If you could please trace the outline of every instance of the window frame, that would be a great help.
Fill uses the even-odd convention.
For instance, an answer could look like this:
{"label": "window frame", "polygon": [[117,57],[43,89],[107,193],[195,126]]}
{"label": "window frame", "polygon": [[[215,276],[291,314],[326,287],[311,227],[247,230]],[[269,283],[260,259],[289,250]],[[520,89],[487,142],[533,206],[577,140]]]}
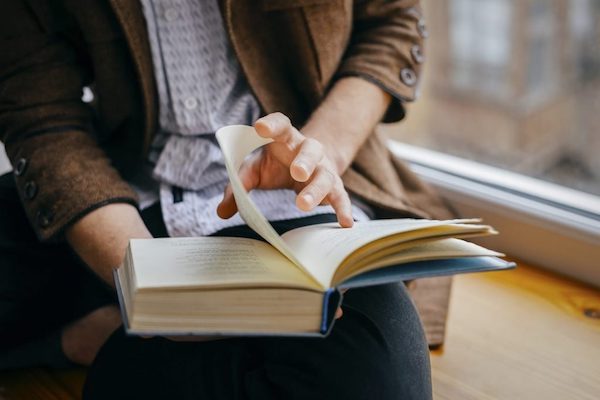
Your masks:
{"label": "window frame", "polygon": [[388,144],[390,151],[396,156],[408,162],[412,170],[422,179],[434,187],[463,217],[479,217],[496,228],[501,234],[477,242],[503,252],[511,257],[576,279],[600,288],[600,197],[480,163],[396,141],[390,140]]}

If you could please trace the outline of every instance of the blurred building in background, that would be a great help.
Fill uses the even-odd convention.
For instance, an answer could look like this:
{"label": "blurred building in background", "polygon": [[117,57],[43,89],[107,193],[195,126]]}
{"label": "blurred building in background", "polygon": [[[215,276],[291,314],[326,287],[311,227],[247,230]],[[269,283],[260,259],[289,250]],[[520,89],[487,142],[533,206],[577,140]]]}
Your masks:
{"label": "blurred building in background", "polygon": [[407,121],[382,127],[392,138],[508,169],[600,195],[600,0],[424,0],[425,14],[429,31],[425,56],[427,60],[419,102],[410,106]]}

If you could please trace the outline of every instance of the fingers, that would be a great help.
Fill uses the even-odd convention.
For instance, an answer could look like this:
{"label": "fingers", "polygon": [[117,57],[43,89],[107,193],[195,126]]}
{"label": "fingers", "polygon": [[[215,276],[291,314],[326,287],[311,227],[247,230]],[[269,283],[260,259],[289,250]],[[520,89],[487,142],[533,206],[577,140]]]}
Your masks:
{"label": "fingers", "polygon": [[297,205],[301,210],[308,211],[320,204],[327,195],[332,191],[339,188],[335,188],[336,182],[336,176],[331,171],[321,165],[316,170],[312,179],[308,185],[301,191],[297,197]]}
{"label": "fingers", "polygon": [[[337,319],[341,318],[343,315],[343,311],[342,307],[338,307],[336,310],[335,317],[333,318]],[[345,294],[346,293],[348,289],[346,288],[347,289],[342,289],[339,291],[343,294]]]}
{"label": "fingers", "polygon": [[328,195],[328,200],[330,204],[333,208],[336,214],[339,223],[341,227],[348,228],[352,227],[354,223],[352,215],[352,210],[351,203],[349,197],[342,184],[340,179],[339,183],[339,187]]}
{"label": "fingers", "polygon": [[217,207],[217,214],[220,218],[225,219],[231,218],[237,211],[237,206],[234,199],[231,184],[228,184],[224,191],[224,195],[222,200]]}
{"label": "fingers", "polygon": [[[350,200],[337,173],[330,167],[331,161],[326,159],[323,147],[319,141],[303,136],[291,123],[290,119],[283,114],[276,112],[261,118],[255,122],[254,127],[260,136],[273,139],[273,143],[269,144],[269,154],[285,166],[289,166],[289,174],[294,181],[301,183],[309,182],[298,196],[296,202],[300,209],[307,211],[322,203],[329,203],[334,209],[341,227],[351,227],[353,223]],[[229,214],[233,210],[228,207],[225,211]]]}
{"label": "fingers", "polygon": [[254,125],[256,130],[259,135],[265,138],[272,138],[275,142],[284,143],[288,145],[290,149],[294,149],[300,145],[304,139],[304,137],[297,129],[293,127],[289,118],[280,112],[269,114],[257,120]]}
{"label": "fingers", "polygon": [[317,168],[311,181],[299,194],[296,201],[297,205],[301,210],[308,211],[320,204],[325,200],[332,206],[342,227],[349,227],[353,226],[351,203],[348,195],[344,188],[340,177],[335,174],[328,168],[322,166]]}
{"label": "fingers", "polygon": [[282,113],[272,113],[256,121],[254,126],[259,135],[266,138],[271,138],[275,141],[270,145],[273,154],[279,161],[290,166],[290,174],[293,179],[299,182],[306,182],[313,173],[316,167],[325,155],[321,143],[314,139],[305,137],[292,125],[290,119]]}
{"label": "fingers", "polygon": [[319,141],[311,138],[305,138],[299,150],[290,167],[290,173],[293,179],[300,182],[306,182],[313,173],[324,156],[323,147]]}
{"label": "fingers", "polygon": [[[256,156],[244,162],[239,172],[239,176],[243,186],[248,192],[258,186],[259,180],[257,168],[259,163],[258,156]],[[233,193],[231,184],[229,183],[225,189],[223,198],[217,207],[217,214],[220,218],[227,219],[232,217],[238,210]]]}

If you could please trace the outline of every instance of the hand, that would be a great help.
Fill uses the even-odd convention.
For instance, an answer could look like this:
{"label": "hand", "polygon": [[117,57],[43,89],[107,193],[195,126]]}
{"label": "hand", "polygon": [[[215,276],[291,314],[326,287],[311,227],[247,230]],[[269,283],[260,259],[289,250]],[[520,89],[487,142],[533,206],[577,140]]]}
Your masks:
{"label": "hand", "polygon": [[[334,318],[336,319],[336,320],[341,318],[343,315],[343,311],[341,306],[336,309],[336,310]],[[348,289],[341,289],[341,293],[342,295],[346,293]]]}
{"label": "hand", "polygon": [[[353,223],[350,200],[334,163],[325,153],[320,141],[306,137],[291,125],[289,118],[280,113],[272,113],[258,120],[254,126],[259,135],[265,138],[273,138],[273,142],[265,146],[246,160],[240,169],[239,176],[246,190],[259,189],[293,189],[297,192],[296,204],[299,209],[308,211],[320,204],[331,204],[342,227],[351,227]],[[225,190],[224,197],[216,210],[220,218],[231,218],[238,210],[229,184]]]}

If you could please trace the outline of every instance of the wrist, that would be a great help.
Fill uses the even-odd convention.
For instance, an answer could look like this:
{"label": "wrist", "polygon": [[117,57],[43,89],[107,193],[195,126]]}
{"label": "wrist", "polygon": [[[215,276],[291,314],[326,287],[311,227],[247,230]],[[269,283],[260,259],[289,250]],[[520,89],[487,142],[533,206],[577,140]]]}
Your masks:
{"label": "wrist", "polygon": [[323,147],[323,153],[332,163],[338,176],[343,174],[343,173],[351,163],[354,155],[347,146],[338,142],[335,142],[335,137],[326,133],[331,132],[330,128],[312,123],[314,124],[308,124],[302,130],[303,135],[317,140]]}
{"label": "wrist", "polygon": [[352,77],[341,78],[336,82],[322,103],[313,113],[302,130],[303,134],[319,141],[324,147],[325,154],[333,161],[339,175],[343,174],[348,167],[383,115],[391,100],[390,96],[377,86],[360,78]]}
{"label": "wrist", "polygon": [[337,146],[333,143],[322,143],[324,147],[324,152],[327,156],[332,162],[335,168],[336,173],[340,176],[343,174],[350,165],[355,155],[355,151],[349,151],[350,149]]}
{"label": "wrist", "polygon": [[152,236],[143,222],[136,208],[131,205],[122,203],[112,203],[91,212],[72,225],[66,232],[66,237],[68,242],[84,263],[109,284],[113,284],[112,271],[122,263],[129,240],[133,238],[151,238]]}

